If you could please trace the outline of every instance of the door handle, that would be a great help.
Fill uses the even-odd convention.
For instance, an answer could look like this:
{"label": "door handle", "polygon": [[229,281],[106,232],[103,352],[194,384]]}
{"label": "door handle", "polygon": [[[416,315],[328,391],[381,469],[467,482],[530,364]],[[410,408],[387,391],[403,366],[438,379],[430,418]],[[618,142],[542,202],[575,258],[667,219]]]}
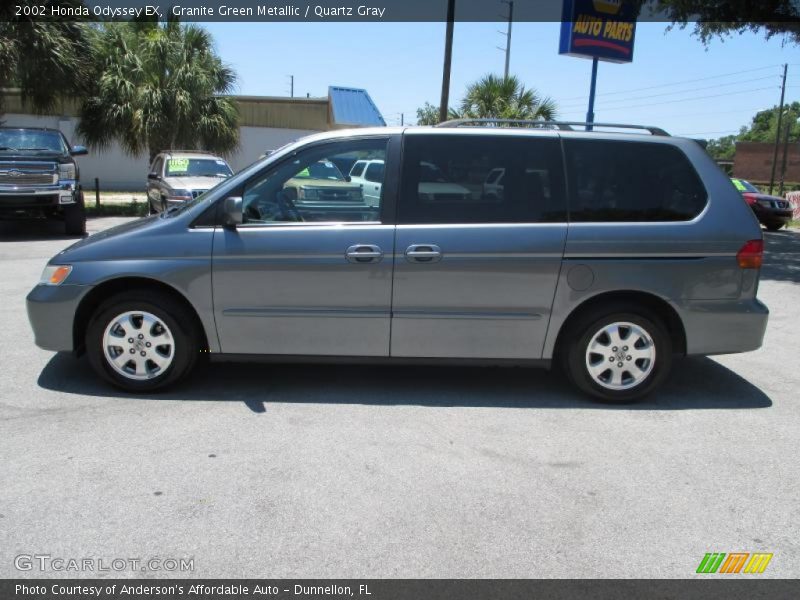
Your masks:
{"label": "door handle", "polygon": [[430,263],[441,261],[442,253],[439,246],[432,244],[413,244],[407,248],[405,254],[406,258],[409,262]]}
{"label": "door handle", "polygon": [[369,244],[357,244],[347,248],[345,255],[347,260],[352,263],[376,263],[381,261],[383,257],[383,253],[378,246]]}

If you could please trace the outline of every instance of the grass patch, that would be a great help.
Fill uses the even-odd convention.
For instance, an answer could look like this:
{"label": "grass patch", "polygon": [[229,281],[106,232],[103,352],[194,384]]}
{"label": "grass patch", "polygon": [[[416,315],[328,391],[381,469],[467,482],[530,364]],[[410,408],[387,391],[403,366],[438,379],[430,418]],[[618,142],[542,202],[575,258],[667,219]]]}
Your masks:
{"label": "grass patch", "polygon": [[134,202],[101,204],[97,206],[92,202],[86,204],[86,212],[88,217],[117,216],[121,216],[142,217],[148,215],[148,207],[146,202]]}

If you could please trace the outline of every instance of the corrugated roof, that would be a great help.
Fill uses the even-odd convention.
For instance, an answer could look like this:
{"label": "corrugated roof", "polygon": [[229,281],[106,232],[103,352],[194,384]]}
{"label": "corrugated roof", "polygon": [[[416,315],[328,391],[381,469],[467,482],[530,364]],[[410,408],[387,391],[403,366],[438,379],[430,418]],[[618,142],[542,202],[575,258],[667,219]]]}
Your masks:
{"label": "corrugated roof", "polygon": [[328,91],[333,124],[337,125],[360,126],[385,126],[386,123],[380,112],[365,89],[353,88],[338,86],[330,86]]}

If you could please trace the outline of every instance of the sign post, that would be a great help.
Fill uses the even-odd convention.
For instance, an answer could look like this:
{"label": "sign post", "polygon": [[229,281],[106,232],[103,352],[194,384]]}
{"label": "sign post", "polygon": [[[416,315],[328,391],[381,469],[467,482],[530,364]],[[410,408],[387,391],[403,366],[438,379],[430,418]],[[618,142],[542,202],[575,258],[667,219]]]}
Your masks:
{"label": "sign post", "polygon": [[632,62],[637,10],[634,2],[630,0],[564,0],[562,10],[561,30],[559,54],[592,59],[592,69],[586,130],[592,130],[591,124],[594,120],[594,107],[598,62],[602,60],[608,62],[625,63]]}

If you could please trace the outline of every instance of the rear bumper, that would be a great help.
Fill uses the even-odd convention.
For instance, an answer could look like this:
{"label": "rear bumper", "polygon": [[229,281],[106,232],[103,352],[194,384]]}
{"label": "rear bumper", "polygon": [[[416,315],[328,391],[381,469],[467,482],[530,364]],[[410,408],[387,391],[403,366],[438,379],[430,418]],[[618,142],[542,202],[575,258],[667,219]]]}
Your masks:
{"label": "rear bumper", "polygon": [[33,330],[36,345],[43,349],[53,351],[74,351],[73,336],[73,329],[76,311],[80,302],[92,286],[69,285],[65,284],[60,286],[54,286],[36,285],[26,298],[26,304],[29,321]]}
{"label": "rear bumper", "polygon": [[767,307],[757,299],[734,301],[688,301],[681,308],[680,313],[686,334],[687,355],[702,355],[736,353],[756,350],[761,347],[767,324],[769,312]]}

